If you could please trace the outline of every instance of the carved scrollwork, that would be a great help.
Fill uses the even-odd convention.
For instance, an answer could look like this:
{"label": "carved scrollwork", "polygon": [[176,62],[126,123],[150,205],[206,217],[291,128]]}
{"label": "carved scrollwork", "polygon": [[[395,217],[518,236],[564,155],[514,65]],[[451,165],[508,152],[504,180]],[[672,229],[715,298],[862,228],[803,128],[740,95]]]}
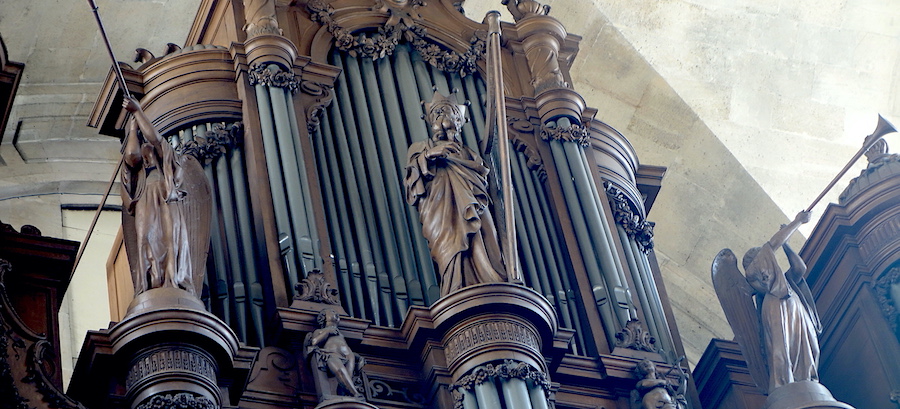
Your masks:
{"label": "carved scrollwork", "polygon": [[519,379],[530,382],[544,391],[546,397],[549,399],[550,395],[550,383],[549,379],[545,373],[532,367],[525,363],[514,360],[504,360],[504,363],[498,365],[488,364],[476,367],[469,374],[462,377],[455,383],[450,386],[450,390],[454,397],[455,401],[455,408],[459,409],[463,407],[463,390],[473,391],[476,386],[493,379]]}
{"label": "carved scrollwork", "polygon": [[522,137],[525,134],[533,134],[535,129],[534,125],[530,121],[523,119],[511,117],[507,117],[507,125],[510,131],[510,136],[515,150],[524,154],[526,158],[526,163],[529,169],[536,174],[541,182],[546,181],[547,176],[542,159],[538,150]]}
{"label": "carved scrollwork", "polygon": [[653,247],[653,229],[655,224],[646,220],[642,213],[635,204],[633,204],[626,194],[618,188],[612,184],[607,182],[605,186],[608,198],[616,221],[625,231],[627,235],[635,241],[639,249],[647,254]]}
{"label": "carved scrollwork", "polygon": [[305,80],[300,83],[300,88],[303,93],[311,96],[315,99],[309,105],[306,110],[307,128],[310,133],[314,133],[320,126],[322,115],[325,109],[331,102],[334,96],[332,85]]}
{"label": "carved scrollwork", "polygon": [[340,304],[337,298],[338,290],[332,287],[320,270],[316,269],[310,271],[306,278],[305,278],[295,285],[295,288],[298,293],[297,300],[335,305]]}
{"label": "carved scrollwork", "polygon": [[196,136],[191,140],[185,142],[176,149],[177,152],[193,156],[202,164],[208,164],[229,150],[239,146],[243,138],[243,127],[241,122],[237,122],[230,125],[224,123],[214,124],[212,130],[208,131],[202,136]]}
{"label": "carved scrollwork", "polygon": [[448,49],[429,39],[425,28],[418,23],[421,17],[416,9],[426,4],[423,0],[377,0],[371,11],[388,14],[388,20],[374,33],[353,33],[336,23],[334,17],[335,9],[324,0],[310,0],[307,5],[311,20],[320,24],[333,36],[335,47],[355,57],[379,59],[392,54],[401,39],[405,40],[422,56],[423,60],[442,71],[459,73],[463,77],[476,71],[478,60],[483,56],[486,49],[486,42],[483,34],[473,36],[468,50],[461,54]]}
{"label": "carved scrollwork", "polygon": [[367,387],[369,394],[369,400],[373,402],[381,401],[388,402],[397,402],[418,407],[424,407],[428,402],[417,384],[406,383],[394,380],[386,379],[368,379]]}
{"label": "carved scrollwork", "polygon": [[551,127],[546,125],[542,127],[540,136],[543,141],[557,140],[564,142],[574,142],[579,144],[582,146],[587,146],[589,134],[586,128],[581,125],[576,124],[572,124],[568,126],[561,126]]}
{"label": "carved scrollwork", "polygon": [[262,84],[270,87],[283,88],[290,91],[293,95],[299,88],[299,82],[293,73],[284,71],[278,66],[274,64],[257,64],[250,68],[248,75],[250,85]]}
{"label": "carved scrollwork", "polygon": [[657,348],[655,345],[656,340],[644,328],[642,323],[636,319],[631,319],[626,324],[622,331],[616,334],[616,346],[636,350],[651,352],[657,352]]}
{"label": "carved scrollwork", "polygon": [[204,397],[194,395],[190,393],[178,393],[176,394],[156,395],[136,407],[135,409],[216,409],[215,403]]}

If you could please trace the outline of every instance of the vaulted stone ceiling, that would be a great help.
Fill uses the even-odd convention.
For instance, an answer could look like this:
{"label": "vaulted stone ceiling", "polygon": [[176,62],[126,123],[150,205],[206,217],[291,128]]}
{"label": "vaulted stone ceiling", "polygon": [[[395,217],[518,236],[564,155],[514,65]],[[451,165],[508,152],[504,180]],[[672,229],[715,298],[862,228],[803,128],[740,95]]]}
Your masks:
{"label": "vaulted stone ceiling", "polygon": [[[709,263],[719,249],[729,246],[739,253],[765,240],[796,211],[806,207],[860,145],[863,137],[873,129],[876,111],[900,124],[900,8],[891,0],[548,0],[552,14],[572,33],[582,36],[580,51],[572,67],[573,85],[599,113],[597,117],[624,133],[636,148],[642,163],[669,167],[660,195],[649,218],[656,222],[656,249],[689,359],[695,363],[711,337],[731,337],[709,282]],[[87,2],[51,0],[0,0],[0,31],[11,60],[27,64],[12,115],[0,145],[0,222],[37,225],[48,235],[61,235],[60,206],[97,204],[118,156],[118,142],[84,125],[110,64]],[[128,61],[139,46],[160,53],[168,42],[182,44],[200,1],[168,0],[96,0],[119,61]],[[479,21],[488,9],[503,9],[498,0],[465,3],[468,16]],[[888,143],[900,147],[900,137],[888,137]],[[832,198],[847,184],[844,180],[834,191]]]}

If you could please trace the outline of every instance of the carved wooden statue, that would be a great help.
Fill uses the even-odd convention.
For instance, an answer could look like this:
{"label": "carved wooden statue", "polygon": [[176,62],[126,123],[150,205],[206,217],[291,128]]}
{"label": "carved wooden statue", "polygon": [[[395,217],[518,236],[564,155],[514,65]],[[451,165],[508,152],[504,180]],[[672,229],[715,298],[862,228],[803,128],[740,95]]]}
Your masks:
{"label": "carved wooden statue", "polygon": [[432,257],[436,263],[441,279],[441,296],[446,295],[456,290],[473,284],[506,281],[506,273],[502,263],[500,247],[492,216],[489,209],[490,201],[487,177],[489,170],[476,152],[461,143],[461,130],[465,119],[465,106],[454,104],[450,99],[435,92],[432,102],[424,104],[427,112],[426,119],[430,123],[431,136],[428,140],[412,144],[408,151],[408,161],[405,182],[408,202],[418,208],[424,236],[428,241]]}
{"label": "carved wooden statue", "polygon": [[153,288],[166,287],[179,288],[197,296],[201,293],[209,240],[210,206],[210,188],[201,166],[192,156],[179,154],[156,131],[136,100],[127,97],[122,106],[134,116],[129,125],[126,137],[122,175],[123,228],[126,248],[136,295]]}
{"label": "carved wooden statue", "polygon": [[318,323],[320,327],[308,335],[305,341],[305,354],[314,366],[315,381],[323,400],[327,400],[342,395],[348,395],[355,398],[363,398],[364,383],[362,377],[362,368],[365,364],[364,359],[350,349],[338,326],[340,319],[338,313],[332,309],[323,309],[318,316]]}
{"label": "carved wooden statue", "polygon": [[632,409],[686,409],[686,400],[684,393],[686,386],[686,374],[682,371],[679,376],[680,384],[676,385],[665,376],[659,377],[654,363],[648,359],[643,359],[635,368],[635,372],[640,378],[632,392]]}
{"label": "carved wooden statue", "polygon": [[[785,242],[800,225],[810,220],[810,213],[805,211],[799,213],[791,223],[783,226],[771,239],[760,247],[749,250],[743,258],[746,280],[737,267],[736,256],[728,249],[722,250],[713,262],[712,271],[713,282],[721,304],[741,346],[755,381],[762,390],[769,393],[780,386],[799,381],[818,381],[817,367],[819,355],[818,333],[821,329],[813,297],[805,280],[806,264]],[[783,247],[791,268],[784,273],[777,263],[775,251],[779,247]],[[756,304],[750,299],[751,295],[755,296]]]}

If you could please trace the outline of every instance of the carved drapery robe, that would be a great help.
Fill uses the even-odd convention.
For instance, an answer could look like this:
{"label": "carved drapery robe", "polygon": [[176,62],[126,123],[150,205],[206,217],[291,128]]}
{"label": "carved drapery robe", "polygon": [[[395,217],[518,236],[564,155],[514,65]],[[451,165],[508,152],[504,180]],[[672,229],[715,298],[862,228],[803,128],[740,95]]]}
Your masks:
{"label": "carved drapery robe", "polygon": [[807,380],[818,381],[817,367],[819,355],[818,334],[819,320],[808,285],[802,277],[791,279],[793,274],[785,274],[779,266],[773,248],[767,243],[760,248],[759,252],[748,267],[746,273],[749,280],[754,280],[767,286],[760,310],[763,338],[769,370],[769,390],[794,382]]}
{"label": "carved drapery robe", "polygon": [[154,288],[166,286],[181,288],[193,293],[195,289],[192,283],[192,266],[188,238],[188,228],[179,202],[187,195],[181,188],[184,173],[179,155],[168,143],[160,143],[157,149],[148,141],[140,146],[140,162],[124,165],[122,175],[122,197],[124,210],[136,220],[134,224],[137,243],[137,266],[132,266],[135,294]]}
{"label": "carved drapery robe", "polygon": [[[423,226],[423,233],[429,244],[431,255],[437,265],[441,280],[441,296],[446,295],[463,287],[479,283],[504,282],[506,278],[495,228],[489,209],[490,199],[487,190],[487,177],[489,170],[479,156],[472,150],[453,140],[433,138],[410,146],[406,177],[407,199],[409,204],[417,206]],[[434,152],[443,152],[435,157]]]}

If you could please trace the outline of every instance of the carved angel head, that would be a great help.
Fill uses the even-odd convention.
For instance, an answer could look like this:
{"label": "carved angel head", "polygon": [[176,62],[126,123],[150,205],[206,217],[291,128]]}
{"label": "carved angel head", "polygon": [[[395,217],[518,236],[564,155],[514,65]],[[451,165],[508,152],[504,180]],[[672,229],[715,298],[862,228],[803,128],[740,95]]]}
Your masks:
{"label": "carved angel head", "polygon": [[432,139],[437,140],[449,140],[458,142],[461,140],[460,135],[463,125],[466,121],[465,111],[466,113],[466,105],[455,104],[453,100],[435,91],[432,101],[429,103],[423,103],[427,114],[425,118],[430,125]]}

